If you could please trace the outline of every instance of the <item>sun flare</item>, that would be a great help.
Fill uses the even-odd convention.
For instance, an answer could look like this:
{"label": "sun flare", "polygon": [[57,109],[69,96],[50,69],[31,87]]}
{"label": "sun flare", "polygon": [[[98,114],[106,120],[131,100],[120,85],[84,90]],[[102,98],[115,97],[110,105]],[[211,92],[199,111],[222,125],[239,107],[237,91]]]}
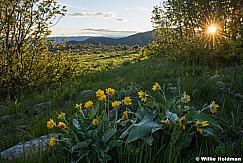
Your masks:
{"label": "sun flare", "polygon": [[212,25],[208,27],[208,32],[213,34],[216,33],[216,26]]}

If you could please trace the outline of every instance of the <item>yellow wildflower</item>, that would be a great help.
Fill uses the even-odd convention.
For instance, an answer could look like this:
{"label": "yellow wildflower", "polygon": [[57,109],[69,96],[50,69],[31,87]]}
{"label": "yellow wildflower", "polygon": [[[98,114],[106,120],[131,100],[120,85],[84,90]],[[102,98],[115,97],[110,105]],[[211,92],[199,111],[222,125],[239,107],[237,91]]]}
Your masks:
{"label": "yellow wildflower", "polygon": [[162,123],[167,126],[168,125],[172,123],[167,119],[165,120],[161,120],[161,124]]}
{"label": "yellow wildflower", "polygon": [[133,100],[129,99],[131,98],[127,96],[127,97],[124,98],[124,104],[127,105],[131,105],[133,103],[131,101]]}
{"label": "yellow wildflower", "polygon": [[100,102],[101,101],[105,101],[106,99],[106,95],[103,95],[99,97]]}
{"label": "yellow wildflower", "polygon": [[58,115],[58,119],[60,119],[64,117],[65,117],[65,113],[63,112],[62,112]]}
{"label": "yellow wildflower", "polygon": [[87,101],[89,102],[86,102],[84,107],[87,108],[87,109],[92,107],[93,103],[92,101]]}
{"label": "yellow wildflower", "polygon": [[109,96],[113,96],[115,94],[115,90],[111,88],[107,88],[106,90],[106,94],[111,95]]}
{"label": "yellow wildflower", "polygon": [[139,98],[141,98],[141,101],[147,102],[147,97],[150,95],[146,94],[147,93],[140,90],[140,92],[138,92]]}
{"label": "yellow wildflower", "polygon": [[203,121],[201,122],[197,120],[195,123],[197,124],[197,131],[201,133],[202,135],[202,128],[209,125],[207,122],[209,121]]}
{"label": "yellow wildflower", "polygon": [[52,148],[56,143],[56,139],[54,137],[50,137],[49,142],[49,144]]}
{"label": "yellow wildflower", "polygon": [[186,122],[187,124],[186,117],[182,117],[179,121],[179,126],[185,130]]}
{"label": "yellow wildflower", "polygon": [[209,107],[210,108],[210,112],[213,114],[217,112],[217,108],[219,108],[219,105],[214,102],[216,101],[211,101],[211,103]]}
{"label": "yellow wildflower", "polygon": [[78,104],[77,105],[76,103],[75,108],[80,109],[82,108],[82,103]]}
{"label": "yellow wildflower", "polygon": [[55,126],[55,123],[53,119],[49,119],[51,120],[47,121],[47,128],[51,129],[52,128]]}
{"label": "yellow wildflower", "polygon": [[123,112],[122,120],[128,120],[129,119],[128,115],[128,111],[127,110]]}
{"label": "yellow wildflower", "polygon": [[97,125],[101,122],[97,119],[93,119],[92,123],[93,125]]}
{"label": "yellow wildflower", "polygon": [[156,81],[152,88],[153,91],[155,91],[162,88],[160,86]]}
{"label": "yellow wildflower", "polygon": [[120,106],[121,102],[122,101],[116,101],[112,102],[112,107],[115,107],[113,108]]}
{"label": "yellow wildflower", "polygon": [[104,95],[104,91],[100,89],[97,91],[96,92],[96,96],[99,97],[103,96]]}
{"label": "yellow wildflower", "polygon": [[59,122],[58,127],[63,130],[66,128],[66,124],[62,122]]}
{"label": "yellow wildflower", "polygon": [[184,93],[182,97],[181,98],[181,102],[186,103],[190,102],[190,96],[185,93]]}

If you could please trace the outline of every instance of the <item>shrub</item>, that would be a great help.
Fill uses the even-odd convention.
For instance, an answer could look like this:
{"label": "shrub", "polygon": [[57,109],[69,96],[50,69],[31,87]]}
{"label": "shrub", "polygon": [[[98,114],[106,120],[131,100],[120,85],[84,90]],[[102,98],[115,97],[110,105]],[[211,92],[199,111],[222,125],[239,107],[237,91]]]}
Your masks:
{"label": "shrub", "polygon": [[[68,50],[62,52],[58,50],[54,53],[48,51],[53,47],[53,43],[49,42],[48,45],[45,39],[51,32],[48,28],[54,24],[60,17],[65,15],[66,10],[65,7],[60,7],[55,0],[27,0],[23,1],[9,0],[0,2],[1,7],[0,12],[1,17],[0,22],[0,91],[2,94],[15,93],[24,89],[41,84],[59,80],[68,76],[72,67],[68,57],[69,53]],[[64,45],[59,45],[55,47],[64,49]]]}

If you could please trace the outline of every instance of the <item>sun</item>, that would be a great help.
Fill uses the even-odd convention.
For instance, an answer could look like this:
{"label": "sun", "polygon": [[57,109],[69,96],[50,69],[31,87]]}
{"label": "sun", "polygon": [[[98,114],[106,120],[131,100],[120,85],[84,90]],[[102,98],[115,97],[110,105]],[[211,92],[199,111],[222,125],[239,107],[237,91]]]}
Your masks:
{"label": "sun", "polygon": [[208,32],[212,34],[216,33],[216,26],[214,25],[210,25],[208,28]]}

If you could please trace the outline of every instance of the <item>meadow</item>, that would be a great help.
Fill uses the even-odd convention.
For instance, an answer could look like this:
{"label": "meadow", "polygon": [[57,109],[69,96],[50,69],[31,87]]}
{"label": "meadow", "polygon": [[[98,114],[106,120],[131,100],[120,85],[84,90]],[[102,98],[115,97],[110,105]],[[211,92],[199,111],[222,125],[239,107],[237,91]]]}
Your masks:
{"label": "meadow", "polygon": [[[71,6],[60,5],[57,0],[18,1],[6,0],[0,2],[0,98],[0,148],[1,154],[0,162],[85,162],[89,163],[104,162],[121,162],[152,163],[166,162],[170,163],[204,161],[222,161],[227,162],[242,161],[243,145],[243,89],[242,85],[243,77],[243,54],[242,1],[214,0],[196,1],[166,0],[155,6],[151,12],[151,22],[154,30],[122,39],[119,45],[111,41],[110,45],[114,46],[103,45],[97,40],[102,39],[105,43],[108,38],[92,38],[97,45],[81,44],[75,41],[71,43],[55,43],[55,40],[46,40],[52,33],[51,29],[65,14],[72,15],[68,10]],[[6,157],[6,150],[17,144],[19,148],[11,152],[15,157]],[[27,142],[39,137],[43,138],[36,141],[28,148],[18,142]],[[142,42],[146,42],[146,47],[138,47],[143,45]],[[96,16],[101,17],[98,11]]]}
{"label": "meadow", "polygon": [[[99,142],[95,145],[94,139],[86,145],[77,147],[77,142],[72,142],[72,148],[63,140],[55,148],[51,147],[44,153],[39,154],[38,159],[34,157],[23,157],[15,162],[67,162],[74,160],[84,162],[130,162],[159,162],[163,160],[171,162],[194,162],[196,156],[203,156],[242,157],[243,134],[242,125],[243,89],[242,85],[243,73],[243,65],[224,67],[216,70],[205,66],[184,64],[169,60],[163,57],[143,57],[139,54],[121,51],[99,54],[72,55],[72,59],[77,66],[78,75],[74,78],[59,82],[43,85],[36,88],[31,92],[25,92],[14,98],[2,100],[0,107],[1,135],[0,152],[20,142],[54,132],[61,133],[68,138],[72,139],[68,133],[75,128],[81,132],[95,131],[99,133],[95,139],[99,139],[104,142],[104,135],[108,137],[106,141],[109,147],[104,153],[99,150],[106,147]],[[211,114],[208,110],[204,115],[211,126],[216,125],[211,129],[203,128],[203,134],[197,131],[190,111],[182,110],[188,106],[193,112],[210,107],[213,100],[220,106],[215,114]],[[152,126],[157,125],[157,129],[147,131],[134,137],[126,137],[130,131],[124,135],[125,130],[130,126],[143,122],[138,116],[152,115],[154,116],[149,122]],[[64,131],[57,128],[48,129],[46,124],[51,118],[55,119],[60,112],[65,112],[64,122],[70,126]],[[117,93],[112,98],[108,93],[104,101],[98,99],[94,94],[98,89],[105,90],[112,87]],[[115,119],[109,119],[109,107],[112,108],[110,104],[113,99],[121,99],[122,105],[118,108]],[[92,115],[90,111],[84,112],[86,118],[82,117],[84,107],[79,111],[74,107],[81,103],[84,105],[89,99],[95,103],[92,109],[96,110]],[[185,131],[178,124],[182,115],[186,115],[188,121]],[[149,96],[145,102],[141,101],[137,93],[142,90]],[[157,95],[153,93],[152,88],[155,82],[159,83],[161,92]],[[132,97],[132,105],[124,105],[124,96]],[[179,117],[170,116],[170,125],[166,125],[164,117],[175,114]],[[186,95],[190,95],[190,101],[184,103],[179,101]],[[76,123],[72,122],[72,118],[76,119],[85,127],[80,129]],[[93,90],[93,95],[84,96],[83,90]],[[99,124],[91,124],[92,119],[99,119]],[[79,139],[87,143],[88,137]],[[78,150],[72,153],[69,149]],[[142,131],[146,125],[138,129]],[[128,118],[121,117],[129,114]],[[146,111],[144,114],[139,108]],[[183,109],[178,109],[179,105]],[[191,124],[190,130],[187,128]],[[73,123],[74,128],[70,127]]]}

